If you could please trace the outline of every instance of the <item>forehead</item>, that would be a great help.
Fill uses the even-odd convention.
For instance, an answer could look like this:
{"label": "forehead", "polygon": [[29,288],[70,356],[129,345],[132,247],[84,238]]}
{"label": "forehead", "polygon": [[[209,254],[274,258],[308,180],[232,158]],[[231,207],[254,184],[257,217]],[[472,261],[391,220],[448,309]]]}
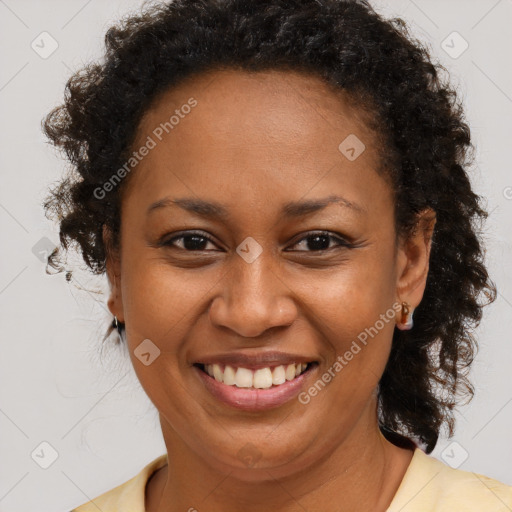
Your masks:
{"label": "forehead", "polygon": [[[172,115],[183,109],[192,98],[198,103],[191,112],[183,114],[201,123],[203,129],[234,143],[242,141],[246,135],[270,142],[278,137],[278,142],[296,141],[297,136],[309,141],[316,134],[342,130],[351,129],[367,132],[368,115],[348,92],[333,87],[315,75],[291,71],[272,70],[253,72],[229,69],[222,69],[191,76],[178,85],[159,94],[153,101],[143,116],[138,129],[139,136],[150,132],[161,123],[168,121]],[[189,123],[182,123],[180,130],[176,125],[171,129],[174,135],[198,135],[194,125],[191,131],[187,130]]]}
{"label": "forehead", "polygon": [[[232,186],[256,184],[262,191],[266,182],[270,188],[282,186],[285,190],[293,184],[299,185],[293,193],[302,195],[310,188],[334,169],[353,174],[351,179],[364,179],[364,173],[377,168],[379,164],[379,153],[375,143],[375,134],[370,131],[366,122],[368,113],[354,103],[353,99],[342,90],[336,90],[316,76],[292,71],[265,71],[253,72],[226,69],[207,72],[190,77],[180,84],[162,93],[154,100],[141,119],[133,149],[137,150],[151,138],[155,145],[138,164],[133,178],[138,190],[151,194],[151,190],[159,190],[179,181],[204,186],[227,179]],[[364,150],[357,159],[351,160],[342,152],[355,141],[357,151]]]}

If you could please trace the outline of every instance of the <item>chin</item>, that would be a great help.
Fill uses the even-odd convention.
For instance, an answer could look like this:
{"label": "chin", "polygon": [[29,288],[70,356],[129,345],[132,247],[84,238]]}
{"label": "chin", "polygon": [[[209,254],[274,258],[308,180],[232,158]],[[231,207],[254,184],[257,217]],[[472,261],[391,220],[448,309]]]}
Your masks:
{"label": "chin", "polygon": [[[207,463],[213,466],[218,471],[245,482],[260,482],[274,480],[278,474],[282,476],[291,475],[304,469],[304,458],[297,459],[306,449],[300,451],[295,443],[276,450],[276,439],[259,441],[254,438],[251,442],[249,437],[245,437],[243,441],[239,442],[230,437],[226,442],[226,446],[215,442],[215,450],[209,452]],[[233,451],[234,443],[241,446]]]}

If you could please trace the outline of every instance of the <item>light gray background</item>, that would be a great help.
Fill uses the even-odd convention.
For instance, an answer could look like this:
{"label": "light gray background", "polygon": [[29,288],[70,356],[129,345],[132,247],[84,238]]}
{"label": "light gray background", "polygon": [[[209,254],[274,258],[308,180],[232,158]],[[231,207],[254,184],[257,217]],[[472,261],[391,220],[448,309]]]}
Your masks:
{"label": "light gray background", "polygon": [[[41,202],[50,184],[61,176],[66,164],[44,140],[39,122],[50,109],[62,102],[64,85],[71,72],[101,55],[104,34],[110,22],[142,4],[139,0],[40,1],[0,0],[0,33],[2,48],[0,68],[0,170],[2,177],[0,192],[0,224],[1,228],[0,305],[2,344],[0,363],[0,511],[65,512],[134,476],[143,466],[165,451],[156,412],[137,381],[126,353],[108,349],[100,358],[100,338],[110,317],[105,305],[106,279],[92,278],[87,271],[75,272],[72,284],[65,282],[64,275],[46,276],[43,263],[33,252],[45,237],[57,244],[59,230],[44,217]],[[447,67],[464,100],[478,155],[472,178],[477,192],[486,196],[491,214],[487,227],[489,267],[500,291],[497,302],[487,309],[478,334],[480,350],[471,373],[478,393],[470,406],[460,407],[455,438],[441,440],[433,455],[441,459],[443,452],[457,462],[468,456],[460,468],[488,475],[512,485],[512,389],[510,368],[512,360],[512,177],[510,166],[512,95],[511,49],[512,0],[494,0],[381,0],[372,2],[377,10],[387,15],[399,15],[407,21],[416,36],[430,45],[436,57]],[[450,57],[440,45],[455,30],[469,43],[469,48],[457,58]],[[48,469],[42,469],[30,456],[44,442],[52,444],[59,457]],[[38,41],[45,30],[59,43],[56,51],[45,60],[30,47],[33,40]],[[81,261],[70,253],[69,263],[75,268]],[[457,50],[461,43],[446,41]]]}

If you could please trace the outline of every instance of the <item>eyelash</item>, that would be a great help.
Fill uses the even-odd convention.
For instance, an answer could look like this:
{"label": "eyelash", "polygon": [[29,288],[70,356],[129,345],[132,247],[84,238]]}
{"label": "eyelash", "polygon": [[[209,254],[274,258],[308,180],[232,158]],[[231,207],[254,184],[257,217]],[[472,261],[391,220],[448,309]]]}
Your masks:
{"label": "eyelash", "polygon": [[[296,245],[308,239],[317,236],[326,236],[332,240],[336,241],[337,245],[326,249],[298,251],[299,252],[321,253],[342,247],[347,248],[354,248],[355,244],[350,243],[340,236],[336,236],[332,233],[327,231],[317,231],[308,233],[302,238],[292,245]],[[202,232],[196,231],[187,231],[171,238],[172,239],[164,240],[158,245],[176,249],[191,253],[196,252],[203,252],[207,249],[189,250],[181,247],[177,247],[173,242],[177,240],[187,238],[187,237],[198,236],[213,244],[215,243],[206,235]]]}

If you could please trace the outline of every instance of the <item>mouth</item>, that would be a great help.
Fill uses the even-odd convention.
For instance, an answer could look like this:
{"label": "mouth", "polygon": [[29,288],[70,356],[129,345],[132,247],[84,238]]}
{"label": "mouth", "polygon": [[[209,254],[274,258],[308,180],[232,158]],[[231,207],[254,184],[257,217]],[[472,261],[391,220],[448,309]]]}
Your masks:
{"label": "mouth", "polygon": [[232,365],[196,363],[193,366],[200,380],[210,394],[225,405],[245,411],[260,411],[277,408],[293,399],[305,387],[319,365],[315,360],[307,363],[292,363],[285,365],[277,365],[254,368],[236,367]]}
{"label": "mouth", "polygon": [[240,388],[265,389],[280,386],[294,379],[304,373],[313,366],[317,364],[316,362],[310,362],[308,363],[293,363],[285,365],[279,365],[269,366],[253,369],[221,364],[210,364],[196,363],[195,366],[208,375],[224,385],[233,386]]}

